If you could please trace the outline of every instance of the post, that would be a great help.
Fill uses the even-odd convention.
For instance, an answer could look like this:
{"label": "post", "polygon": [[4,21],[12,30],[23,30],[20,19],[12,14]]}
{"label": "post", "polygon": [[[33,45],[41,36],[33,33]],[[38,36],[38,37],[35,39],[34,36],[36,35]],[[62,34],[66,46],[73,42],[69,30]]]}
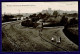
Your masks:
{"label": "post", "polygon": [[41,32],[43,29],[43,21],[42,23]]}

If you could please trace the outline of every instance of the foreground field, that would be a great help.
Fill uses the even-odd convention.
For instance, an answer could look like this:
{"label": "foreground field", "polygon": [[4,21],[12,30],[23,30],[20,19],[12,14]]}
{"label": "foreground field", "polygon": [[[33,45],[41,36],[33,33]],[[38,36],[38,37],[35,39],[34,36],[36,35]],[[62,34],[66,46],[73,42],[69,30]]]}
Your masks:
{"label": "foreground field", "polygon": [[[67,38],[64,34],[62,30],[65,28],[63,27],[58,27],[48,28],[44,28],[42,32],[42,34],[40,37],[39,32],[40,28],[30,28],[32,27],[29,28],[21,26],[20,22],[14,22],[16,23],[11,23],[3,24],[2,27],[2,51],[78,51],[78,46]],[[61,37],[61,43],[60,44],[56,43],[57,38],[58,38]],[[55,39],[55,41],[53,42],[51,42],[51,38],[54,37]]]}

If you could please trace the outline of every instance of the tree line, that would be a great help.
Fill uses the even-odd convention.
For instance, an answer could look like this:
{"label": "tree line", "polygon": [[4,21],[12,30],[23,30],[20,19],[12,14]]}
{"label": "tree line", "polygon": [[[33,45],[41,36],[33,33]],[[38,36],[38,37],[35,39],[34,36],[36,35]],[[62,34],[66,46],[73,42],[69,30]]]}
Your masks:
{"label": "tree line", "polygon": [[[67,26],[65,25],[69,26],[68,25],[78,24],[78,20],[75,18],[79,16],[77,15],[79,14],[75,13],[70,14],[64,13],[61,15],[56,11],[55,12],[54,10],[53,15],[51,15],[48,13],[41,14],[43,13],[36,14],[36,13],[29,16],[29,18],[32,20],[30,22],[37,24],[37,20],[38,22],[40,18],[41,19],[44,21],[42,21],[43,23],[47,21],[46,20],[50,18],[52,16],[53,16],[55,20],[59,15],[61,18],[60,22],[56,23],[56,21],[52,20],[50,20],[50,24],[48,25],[44,25],[47,26]],[[71,17],[73,18],[68,21],[68,18]],[[29,27],[29,24],[27,20],[26,21],[25,25],[26,24],[27,24],[27,22]],[[67,17],[66,18],[66,16],[67,16]],[[26,25],[26,26],[27,26],[27,25]]]}

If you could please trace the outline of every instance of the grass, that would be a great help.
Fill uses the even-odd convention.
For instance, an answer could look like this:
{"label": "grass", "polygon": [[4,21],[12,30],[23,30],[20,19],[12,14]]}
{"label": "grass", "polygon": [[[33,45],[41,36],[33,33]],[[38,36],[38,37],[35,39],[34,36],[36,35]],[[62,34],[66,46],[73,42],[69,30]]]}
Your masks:
{"label": "grass", "polygon": [[[29,28],[21,26],[21,24],[7,24],[7,26],[3,27],[2,28],[3,34],[6,34],[6,35],[3,35],[1,36],[3,37],[2,40],[2,47],[3,51],[20,51],[18,52],[23,51],[65,51],[49,43],[42,39],[39,35],[39,30],[41,29],[37,28]],[[63,47],[64,49],[68,49],[68,51],[78,51],[78,46],[68,39],[62,32],[60,28],[55,28],[57,29],[53,28],[46,28],[44,29],[43,29],[42,33],[43,33],[42,37],[48,41],[52,43],[58,45],[56,46]],[[62,42],[59,44],[56,43],[56,39],[55,42],[51,42],[50,38],[51,40],[51,37],[55,37],[53,38],[57,39],[57,37],[61,37],[62,38]],[[6,38],[6,36],[7,35],[7,37],[9,38]],[[11,40],[12,43],[10,43]],[[14,44],[15,45],[12,44],[13,42]],[[9,40],[10,38],[10,42]],[[17,45],[17,49],[16,47]]]}

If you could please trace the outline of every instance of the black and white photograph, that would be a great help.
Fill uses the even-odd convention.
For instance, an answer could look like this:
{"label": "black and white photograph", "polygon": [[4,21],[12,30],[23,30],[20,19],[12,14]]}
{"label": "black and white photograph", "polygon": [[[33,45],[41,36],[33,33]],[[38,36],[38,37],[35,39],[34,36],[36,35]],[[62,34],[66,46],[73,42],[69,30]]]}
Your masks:
{"label": "black and white photograph", "polygon": [[67,51],[79,51],[79,42],[78,25],[78,1],[55,1],[53,2],[1,2],[2,10],[2,20],[1,18],[2,22],[2,52],[46,52],[65,51],[69,52]]}

